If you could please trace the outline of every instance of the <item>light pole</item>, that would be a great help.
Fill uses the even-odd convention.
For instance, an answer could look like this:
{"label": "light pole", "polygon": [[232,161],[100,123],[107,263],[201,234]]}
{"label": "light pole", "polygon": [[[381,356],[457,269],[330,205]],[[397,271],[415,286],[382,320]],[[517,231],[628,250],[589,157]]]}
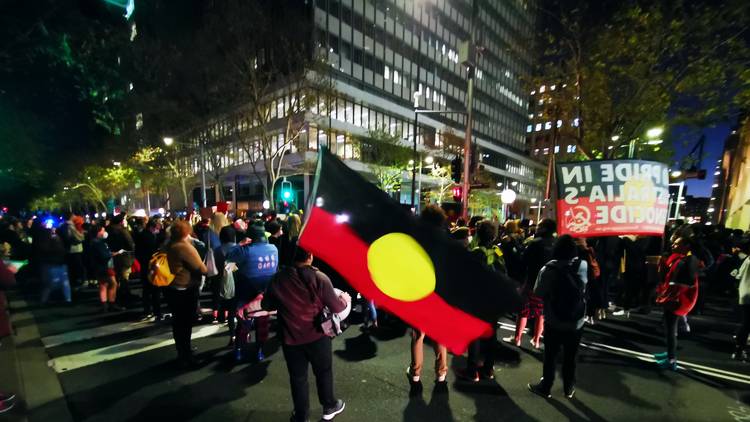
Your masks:
{"label": "light pole", "polygon": [[[417,148],[418,124],[418,119],[420,114],[434,114],[457,115],[465,115],[468,113],[461,111],[451,111],[429,110],[421,110],[415,107],[414,114],[415,112],[413,142],[413,156],[412,163],[417,161],[419,158]],[[411,194],[411,208],[416,211],[415,203],[416,179],[416,166],[412,165]]]}
{"label": "light pole", "polygon": [[[422,161],[420,156],[418,171],[419,173],[417,192],[418,191],[421,197],[422,173],[423,165],[423,161],[425,164],[432,165],[435,159],[431,156],[428,156]],[[415,205],[415,213],[418,214],[421,210],[421,201],[418,201]],[[415,167],[414,160],[410,160],[408,165],[411,165],[413,170]]]}
{"label": "light pole", "polygon": [[508,206],[514,202],[516,198],[516,193],[512,189],[507,188],[501,192],[501,201],[503,205],[503,224],[507,220]]}
{"label": "light pole", "polygon": [[531,203],[537,204],[529,207],[532,208],[536,208],[537,210],[537,217],[536,222],[538,223],[541,218],[541,213],[543,206],[543,202],[540,198],[537,202],[537,198],[533,198],[532,200],[531,198]]}
{"label": "light pole", "polygon": [[[201,177],[201,193],[202,207],[205,208],[207,207],[206,189],[205,162],[205,151],[204,142],[201,138],[199,141],[199,154]],[[163,140],[165,146],[169,147],[175,144],[174,138],[170,137],[164,137]]]}
{"label": "light pole", "polygon": [[[661,135],[665,132],[663,127],[654,127],[646,130],[647,145],[658,145],[662,143]],[[637,138],[630,140],[629,144],[628,153],[628,158],[633,159],[635,154],[636,141],[639,139]]]}

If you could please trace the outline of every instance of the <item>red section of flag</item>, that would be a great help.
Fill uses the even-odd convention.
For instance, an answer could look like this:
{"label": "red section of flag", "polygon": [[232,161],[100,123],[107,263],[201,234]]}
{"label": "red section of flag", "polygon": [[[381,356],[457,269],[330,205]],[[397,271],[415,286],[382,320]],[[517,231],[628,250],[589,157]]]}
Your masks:
{"label": "red section of flag", "polygon": [[557,204],[558,232],[560,235],[569,234],[575,237],[613,236],[620,235],[662,235],[666,222],[668,210],[668,205],[656,202],[650,207],[637,207],[643,210],[642,222],[638,214],[632,214],[633,207],[629,207],[624,201],[596,201],[592,203],[587,197],[577,197],[577,204],[569,204],[563,199],[558,199]]}
{"label": "red section of flag", "polygon": [[359,238],[347,224],[336,222],[335,216],[318,207],[314,207],[309,214],[306,226],[299,240],[299,244],[330,265],[344,277],[356,290],[369,299],[374,300],[377,305],[396,315],[410,325],[424,332],[437,342],[444,345],[455,354],[462,354],[473,340],[491,335],[494,331],[490,324],[450,305],[434,292],[423,299],[411,303],[391,298],[378,289],[371,277],[368,269],[367,254],[369,245]]}

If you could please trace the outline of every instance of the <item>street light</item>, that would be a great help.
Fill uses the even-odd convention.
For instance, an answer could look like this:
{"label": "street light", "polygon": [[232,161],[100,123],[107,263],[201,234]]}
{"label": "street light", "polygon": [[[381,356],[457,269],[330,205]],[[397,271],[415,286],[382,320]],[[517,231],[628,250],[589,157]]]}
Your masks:
{"label": "street light", "polygon": [[682,175],[682,171],[678,170],[673,170],[675,171],[672,171],[670,175],[671,175],[672,178],[678,178]]}
{"label": "street light", "polygon": [[[204,142],[202,139],[199,141],[200,151],[199,149],[200,157],[201,183],[201,193],[202,207],[207,208],[206,186],[205,165],[205,159]],[[163,141],[166,146],[169,147],[175,144],[175,141],[173,137],[163,137]],[[184,204],[187,206],[189,204]]]}
{"label": "street light", "polygon": [[514,202],[516,198],[516,193],[512,190],[507,188],[501,192],[501,201],[503,205],[503,221],[507,220],[508,206]]}
{"label": "street light", "polygon": [[653,127],[655,128],[648,129],[646,133],[647,137],[653,139],[658,138],[662,135],[664,131],[663,127]]}

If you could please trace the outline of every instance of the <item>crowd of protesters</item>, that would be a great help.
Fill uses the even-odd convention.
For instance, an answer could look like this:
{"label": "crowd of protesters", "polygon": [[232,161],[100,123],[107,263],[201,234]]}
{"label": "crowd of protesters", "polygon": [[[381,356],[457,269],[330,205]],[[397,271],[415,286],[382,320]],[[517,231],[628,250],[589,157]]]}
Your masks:
{"label": "crowd of protesters", "polygon": [[[290,377],[294,407],[293,419],[308,419],[307,366],[312,364],[326,421],[344,410],[344,402],[334,396],[330,338],[318,330],[316,320],[323,305],[336,312],[352,304],[349,294],[335,294],[329,277],[312,265],[313,255],[295,245],[303,223],[299,213],[280,218],[268,214],[255,219],[232,217],[216,211],[209,216],[163,217],[129,217],[124,213],[95,220],[68,213],[55,228],[36,217],[25,221],[6,217],[0,221],[0,238],[6,258],[30,260],[25,269],[38,283],[36,292],[41,303],[71,304],[86,287],[97,287],[102,313],[143,307],[142,320],[157,323],[170,317],[180,365],[189,368],[198,364],[190,339],[193,324],[203,315],[199,301],[201,291],[210,292],[210,312],[203,314],[212,323],[228,325],[229,347],[233,347],[235,359],[262,361],[272,315],[278,313],[280,335]],[[427,205],[421,214],[421,222],[442,231],[469,250],[479,264],[515,283],[524,305],[510,317],[516,320],[515,334],[502,340],[519,347],[527,331],[532,349],[545,349],[542,380],[528,384],[529,391],[544,397],[551,395],[557,356],[562,351],[563,392],[569,398],[574,397],[576,356],[585,325],[595,324],[611,315],[628,317],[631,312],[649,314],[656,305],[663,311],[666,352],[653,355],[661,368],[676,370],[677,333],[690,330],[688,314],[705,312],[707,300],[734,297],[740,313],[740,328],[734,338],[736,349],[730,358],[747,362],[746,346],[750,327],[750,238],[746,233],[717,226],[671,222],[664,236],[615,236],[585,239],[556,234],[556,222],[547,218],[535,224],[527,220],[507,220],[503,225],[492,219],[472,218],[468,223],[460,218],[450,224],[442,208]],[[456,374],[468,383],[494,378],[495,339],[482,339],[469,346],[467,367]],[[411,386],[421,386],[425,334],[413,328],[411,336],[411,362],[406,372]],[[167,287],[152,284],[154,257],[163,252],[173,278]],[[432,343],[435,353],[435,380],[441,387],[448,378],[448,352],[444,346]],[[362,304],[367,329],[378,329],[377,304],[364,298]],[[143,285],[140,298],[130,290],[130,278],[138,278]]]}

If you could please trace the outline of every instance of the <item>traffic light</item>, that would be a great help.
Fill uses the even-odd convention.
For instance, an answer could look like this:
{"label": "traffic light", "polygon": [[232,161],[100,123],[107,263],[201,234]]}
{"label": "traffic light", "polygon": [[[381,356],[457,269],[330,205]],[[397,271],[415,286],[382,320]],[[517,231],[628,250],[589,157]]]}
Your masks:
{"label": "traffic light", "polygon": [[456,186],[452,188],[453,198],[455,202],[460,202],[462,198],[462,187],[460,186]]}
{"label": "traffic light", "polygon": [[286,180],[281,181],[280,200],[287,202],[294,200],[294,192],[292,187],[292,183]]}
{"label": "traffic light", "polygon": [[450,166],[451,176],[452,180],[457,183],[460,183],[461,179],[462,169],[462,161],[460,157],[455,157],[451,162],[451,168]]}

